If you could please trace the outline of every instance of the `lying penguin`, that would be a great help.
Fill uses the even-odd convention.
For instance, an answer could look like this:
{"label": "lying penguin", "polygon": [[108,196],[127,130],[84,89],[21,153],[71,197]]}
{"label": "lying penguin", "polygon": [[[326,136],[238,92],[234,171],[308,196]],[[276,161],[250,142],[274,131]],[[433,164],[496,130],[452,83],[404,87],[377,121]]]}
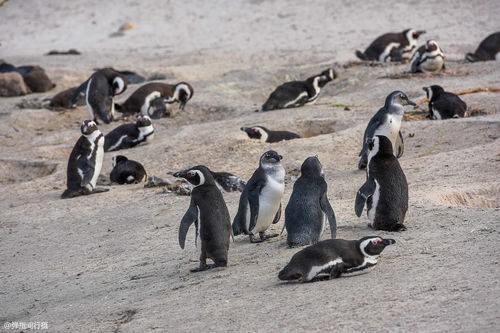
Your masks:
{"label": "lying penguin", "polygon": [[372,270],[378,261],[378,258],[387,245],[395,244],[395,240],[391,239],[386,239],[376,236],[364,237],[358,240],[351,240],[335,239],[325,240],[305,248],[295,254],[287,265],[280,271],[278,276],[280,280],[291,281],[308,282],[322,279],[322,275],[327,279],[334,279],[343,276],[352,276],[366,273]]}
{"label": "lying penguin", "polygon": [[449,92],[445,92],[441,86],[433,85],[429,87],[423,87],[429,101],[428,103],[429,109],[429,114],[426,118],[437,120],[452,118],[464,117],[467,107],[466,103],[455,94]]}
{"label": "lying penguin", "polygon": [[496,32],[486,37],[480,44],[474,53],[467,53],[466,60],[472,62],[481,61],[496,60],[500,60],[500,32]]}
{"label": "lying penguin", "polygon": [[262,126],[253,126],[251,127],[240,127],[241,131],[243,131],[247,134],[249,138],[259,140],[263,142],[272,143],[279,142],[285,140],[292,140],[301,137],[297,134],[292,132],[286,131],[273,131],[266,128]]}
{"label": "lying penguin", "polygon": [[15,72],[19,73],[23,78],[24,82],[31,92],[45,92],[50,90],[57,86],[53,83],[47,75],[45,71],[42,67],[35,65],[36,66],[31,65],[19,66],[17,67],[11,64],[4,62],[0,61],[0,73],[4,73]]}
{"label": "lying penguin", "polygon": [[287,82],[281,85],[274,90],[262,107],[261,111],[267,111],[279,109],[298,107],[315,103],[320,93],[322,87],[337,77],[337,73],[332,69],[330,68],[317,75],[311,77],[304,81],[295,81]]}
{"label": "lying penguin", "polygon": [[[246,184],[246,181],[237,176],[227,172],[216,172],[209,170],[213,177],[217,186],[220,190],[224,190],[226,192],[233,192],[237,191],[242,192]],[[185,173],[188,169],[182,170],[174,173],[173,176],[176,177],[180,177],[180,175]]]}
{"label": "lying penguin", "polygon": [[112,157],[112,164],[113,168],[110,174],[110,178],[111,182],[121,184],[135,184],[146,181],[147,177],[147,174],[143,166],[138,162],[130,160],[126,157],[122,155]]}
{"label": "lying penguin", "polygon": [[424,45],[420,46],[417,50],[413,55],[410,64],[410,70],[412,73],[425,72],[437,72],[445,69],[444,56],[443,52],[439,47],[436,41],[432,40],[428,40]]}
{"label": "lying penguin", "polygon": [[151,119],[147,116],[139,116],[136,123],[129,123],[118,126],[105,136],[104,151],[107,152],[131,148],[136,146],[143,142],[150,143],[154,137],[154,130]]}

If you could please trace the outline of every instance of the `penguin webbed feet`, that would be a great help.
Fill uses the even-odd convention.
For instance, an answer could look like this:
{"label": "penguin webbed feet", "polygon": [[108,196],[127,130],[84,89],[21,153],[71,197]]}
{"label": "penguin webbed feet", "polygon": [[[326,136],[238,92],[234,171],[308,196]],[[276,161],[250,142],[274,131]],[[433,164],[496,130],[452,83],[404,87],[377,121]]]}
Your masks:
{"label": "penguin webbed feet", "polygon": [[279,235],[278,233],[272,234],[265,234],[265,232],[259,232],[259,238],[261,239],[256,239],[256,236],[252,234],[248,235],[250,236],[250,242],[253,243],[259,243],[263,242],[268,239],[276,237],[280,236]]}

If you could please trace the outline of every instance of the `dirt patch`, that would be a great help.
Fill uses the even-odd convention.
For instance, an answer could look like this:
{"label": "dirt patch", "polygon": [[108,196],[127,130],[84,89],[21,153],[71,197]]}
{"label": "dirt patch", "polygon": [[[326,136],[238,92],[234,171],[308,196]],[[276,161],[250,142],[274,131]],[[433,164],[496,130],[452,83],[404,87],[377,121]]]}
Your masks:
{"label": "dirt patch", "polygon": [[314,120],[308,120],[301,122],[297,124],[297,128],[295,132],[300,135],[301,138],[306,138],[340,131],[348,128],[347,124],[341,123],[339,121],[330,119],[316,119]]}
{"label": "dirt patch", "polygon": [[58,164],[39,161],[11,160],[0,160],[0,184],[8,184],[24,182],[50,175],[56,171],[57,165]]}
{"label": "dirt patch", "polygon": [[446,194],[440,195],[438,201],[439,203],[447,205],[462,206],[474,207],[479,208],[500,208],[500,187],[491,187],[491,188],[466,191],[454,192]]}

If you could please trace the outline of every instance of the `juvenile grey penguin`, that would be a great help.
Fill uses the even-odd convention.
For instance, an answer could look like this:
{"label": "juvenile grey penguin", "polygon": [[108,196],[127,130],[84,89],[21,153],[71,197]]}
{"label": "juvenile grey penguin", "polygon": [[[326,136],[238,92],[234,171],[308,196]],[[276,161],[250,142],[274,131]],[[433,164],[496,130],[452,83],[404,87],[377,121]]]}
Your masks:
{"label": "juvenile grey penguin", "polygon": [[255,126],[251,127],[241,127],[241,130],[247,134],[249,138],[259,140],[263,142],[271,143],[278,142],[285,140],[292,140],[301,137],[297,134],[292,132],[286,131],[273,131],[266,128],[262,126]]}
{"label": "juvenile grey penguin", "polygon": [[400,61],[404,59],[408,59],[411,57],[411,53],[416,47],[419,36],[426,32],[423,30],[419,30],[407,29],[398,33],[387,33],[380,36],[374,40],[364,52],[357,50],[355,55],[361,60],[373,60],[381,62]]}
{"label": "juvenile grey penguin", "polygon": [[369,226],[374,229],[389,231],[402,231],[407,229],[403,224],[408,207],[408,184],[404,173],[397,159],[393,154],[393,148],[392,144],[388,138],[384,136],[379,135],[367,140],[369,153],[368,158],[367,177],[366,181],[358,191],[355,202],[355,213],[359,218],[366,203]]}
{"label": "juvenile grey penguin", "polygon": [[425,72],[437,72],[445,69],[444,55],[442,51],[439,47],[436,41],[432,40],[428,40],[426,43],[418,48],[413,55],[410,64],[410,70],[412,73]]}
{"label": "juvenile grey penguin", "polygon": [[323,279],[323,275],[326,279],[331,279],[338,278],[342,276],[351,276],[363,274],[372,270],[377,263],[381,252],[389,245],[395,244],[395,240],[391,239],[384,239],[378,236],[370,236],[355,240],[331,239],[322,241],[307,247],[296,253],[285,267],[280,271],[278,276],[280,280],[291,281],[308,282]]}
{"label": "juvenile grey penguin", "polygon": [[426,118],[437,120],[452,118],[464,117],[467,107],[466,103],[455,94],[449,92],[445,92],[441,86],[433,85],[429,87],[423,87],[429,101],[428,103],[429,109],[429,114]]}
{"label": "juvenile grey penguin", "polygon": [[150,143],[154,137],[154,130],[151,119],[147,116],[138,116],[136,123],[129,123],[118,126],[105,136],[104,151],[107,152],[131,148],[136,146],[143,142]]}
{"label": "juvenile grey penguin", "polygon": [[101,170],[104,152],[103,148],[104,144],[104,137],[97,127],[94,121],[86,120],[81,124],[81,131],[82,135],[76,143],[69,157],[67,171],[67,188],[61,196],[64,199],[88,194],[108,191],[108,189],[102,189],[96,188],[96,182]]}
{"label": "juvenile grey penguin", "polygon": [[97,117],[108,125],[115,116],[114,97],[124,92],[127,87],[127,82],[125,77],[111,68],[104,68],[96,71],[83,83],[75,90],[72,101],[75,105],[81,92],[85,92],[87,107],[92,119],[97,122]]}
{"label": "juvenile grey penguin", "polygon": [[329,202],[327,195],[327,184],[325,180],[321,164],[317,157],[313,156],[307,158],[303,163],[301,167],[301,175],[294,184],[291,196],[285,210],[285,225],[287,232],[287,245],[290,247],[302,246],[317,243],[325,228],[327,222],[329,223],[332,240],[336,238],[336,221],[334,212]]}
{"label": "juvenile grey penguin", "polygon": [[185,82],[181,82],[174,85],[158,82],[152,82],[143,85],[136,90],[132,94],[123,104],[115,106],[117,111],[129,115],[139,113],[142,115],[147,115],[155,119],[157,119],[161,117],[165,111],[165,108],[160,108],[154,112],[151,109],[153,101],[161,100],[161,104],[168,104],[179,103],[179,108],[183,110],[187,102],[193,97],[194,91],[191,85]]}
{"label": "juvenile grey penguin", "polygon": [[[232,227],[234,236],[244,233],[250,236],[250,242],[254,243],[261,242],[269,238],[278,236],[278,234],[266,235],[265,232],[273,222],[273,224],[278,222],[281,216],[281,201],[284,191],[284,184],[285,170],[281,164],[282,156],[275,151],[271,150],[264,153],[260,158],[259,167],[248,181],[240,197],[239,206],[238,211],[234,219]],[[258,232],[260,240],[255,239]]]}
{"label": "juvenile grey penguin", "polygon": [[480,43],[478,47],[474,53],[467,53],[466,60],[472,62],[481,61],[496,60],[500,60],[500,32],[496,32],[488,36]]}
{"label": "juvenile grey penguin", "polygon": [[408,99],[407,95],[401,91],[394,91],[387,96],[384,105],[370,120],[363,136],[362,149],[359,154],[360,160],[357,168],[362,169],[366,168],[367,160],[367,145],[366,140],[376,135],[383,135],[389,138],[393,144],[393,150],[398,158],[402,156],[404,151],[404,144],[402,135],[400,131],[401,122],[403,118],[404,110],[404,106],[409,105],[415,106],[416,104]]}
{"label": "juvenile grey penguin", "polygon": [[332,69],[330,68],[317,75],[312,76],[304,81],[295,81],[287,82],[281,85],[274,90],[262,107],[261,111],[267,111],[279,109],[298,107],[315,103],[320,93],[322,87],[337,77],[337,73]]}
{"label": "juvenile grey penguin", "polygon": [[[201,246],[200,263],[199,268],[191,270],[193,272],[201,271],[215,267],[226,267],[228,263],[228,253],[231,230],[231,225],[229,212],[220,191],[217,187],[210,171],[206,166],[197,166],[185,171],[179,172],[177,176],[184,178],[195,186],[191,194],[191,201],[188,209],[181,221],[179,229],[179,246],[184,249],[186,236],[190,226],[194,223],[196,228],[196,245],[201,239]],[[206,260],[208,257],[215,263],[211,265],[207,265]]]}
{"label": "juvenile grey penguin", "polygon": [[147,177],[147,174],[142,164],[136,161],[130,160],[126,157],[122,155],[112,157],[112,164],[113,168],[110,174],[110,178],[111,182],[121,184],[132,184],[146,181]]}

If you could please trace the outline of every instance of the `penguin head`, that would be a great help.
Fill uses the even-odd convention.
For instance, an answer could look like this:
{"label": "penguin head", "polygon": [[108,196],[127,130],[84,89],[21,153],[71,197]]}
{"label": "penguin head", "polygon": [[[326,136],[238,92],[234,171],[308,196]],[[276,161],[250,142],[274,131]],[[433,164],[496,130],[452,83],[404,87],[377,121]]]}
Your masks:
{"label": "penguin head", "polygon": [[423,87],[423,89],[426,93],[428,100],[431,101],[436,97],[443,93],[444,93],[444,89],[441,86],[437,85],[433,85],[429,87]]}
{"label": "penguin head", "polygon": [[435,51],[439,49],[439,47],[436,41],[432,40],[428,40],[425,45],[425,51],[427,52],[431,52]]}
{"label": "penguin head", "polygon": [[316,177],[320,176],[323,177],[323,173],[322,166],[317,156],[311,156],[306,159],[303,163],[301,167],[301,173],[302,177]]}
{"label": "penguin head", "polygon": [[148,116],[142,115],[137,118],[136,125],[138,127],[146,127],[152,125],[152,122],[150,117]]}
{"label": "penguin head", "polygon": [[121,76],[117,76],[113,79],[112,83],[113,91],[113,96],[119,95],[120,94],[124,92],[127,88],[127,81],[125,77]]}
{"label": "penguin head", "polygon": [[417,41],[420,35],[421,35],[427,32],[424,30],[418,30],[410,29],[406,29],[403,33],[406,37],[409,42],[412,41]]}
{"label": "penguin head", "polygon": [[176,85],[174,91],[174,100],[175,100],[179,102],[179,109],[184,110],[185,106],[187,103],[192,97],[194,93],[192,86],[186,82],[181,82],[177,84]]}
{"label": "penguin head", "polygon": [[243,132],[247,133],[248,137],[252,139],[256,139],[260,140],[261,139],[266,135],[263,134],[267,134],[267,130],[265,127],[259,126],[254,126],[252,127],[241,127],[240,130],[245,131]]}
{"label": "penguin head", "polygon": [[377,135],[376,137],[370,138],[367,139],[367,144],[369,152],[369,156],[368,159],[370,160],[371,158],[379,153],[388,154],[392,154],[393,156],[393,146],[389,138],[385,136],[381,135]]}
{"label": "penguin head", "polygon": [[206,166],[200,165],[194,167],[177,172],[173,174],[174,177],[183,178],[185,179],[196,187],[203,185],[215,185],[215,181],[210,170]]}
{"label": "penguin head", "polygon": [[332,68],[328,68],[320,74],[319,78],[319,86],[322,87],[326,85],[329,82],[333,80],[338,77],[337,72]]}
{"label": "penguin head", "polygon": [[273,150],[271,150],[266,152],[261,156],[260,161],[260,165],[264,167],[268,166],[272,166],[280,164],[280,160],[281,161],[283,157]]}
{"label": "penguin head", "polygon": [[410,100],[409,99],[408,97],[404,92],[400,91],[393,91],[392,93],[387,96],[385,104],[386,108],[391,107],[389,106],[396,105],[403,106],[410,105],[414,106],[417,104]]}
{"label": "penguin head", "polygon": [[84,135],[89,135],[98,130],[97,125],[94,120],[84,120],[81,126],[81,133]]}
{"label": "penguin head", "polygon": [[118,155],[113,157],[112,158],[112,165],[113,169],[117,164],[124,162],[128,160],[128,158],[122,155]]}
{"label": "penguin head", "polygon": [[364,237],[358,240],[357,244],[360,251],[364,256],[378,256],[384,250],[386,246],[391,245],[397,242],[393,239],[384,239],[378,236],[371,236],[367,237]]}

